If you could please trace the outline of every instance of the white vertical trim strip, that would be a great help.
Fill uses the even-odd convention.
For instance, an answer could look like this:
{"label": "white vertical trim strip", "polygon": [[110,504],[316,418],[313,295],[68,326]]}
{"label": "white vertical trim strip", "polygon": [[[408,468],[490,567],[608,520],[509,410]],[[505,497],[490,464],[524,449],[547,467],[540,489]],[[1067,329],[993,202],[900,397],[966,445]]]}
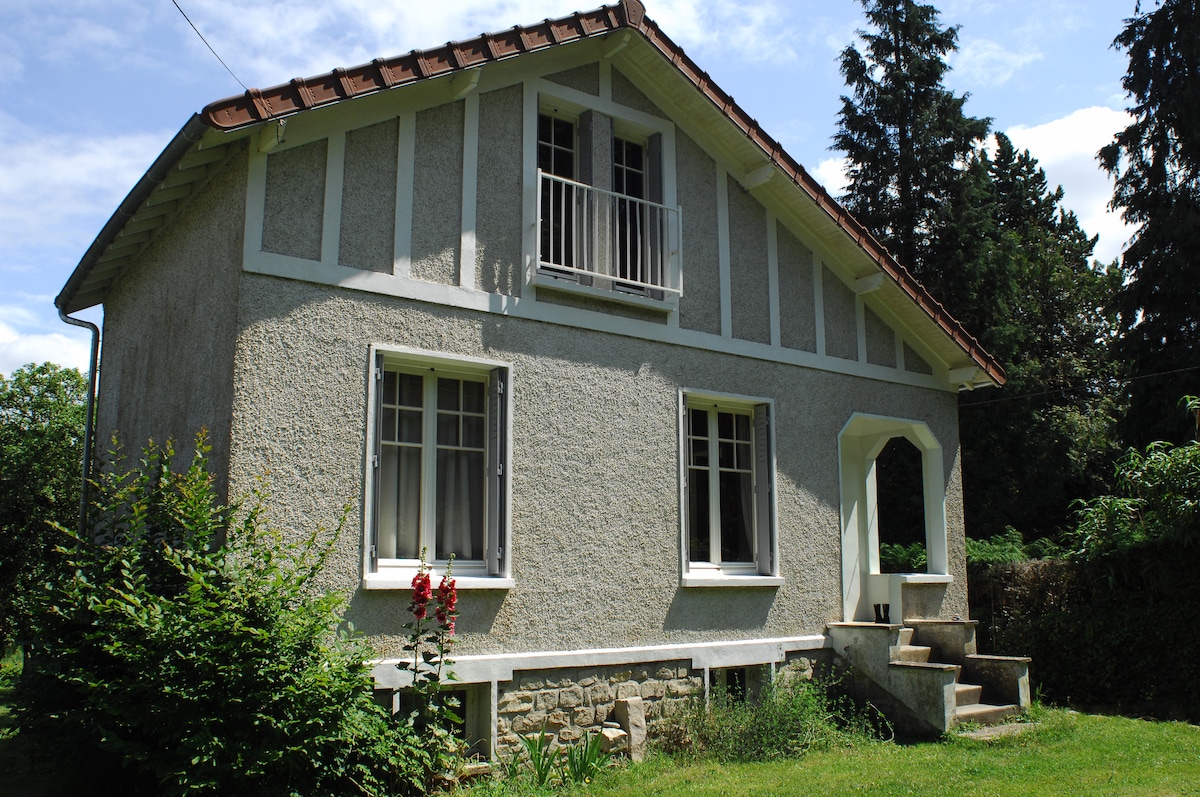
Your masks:
{"label": "white vertical trim strip", "polygon": [[405,111],[398,118],[397,164],[395,217],[393,275],[407,279],[410,275],[411,269],[413,198],[415,186],[415,158],[416,116],[415,112]]}
{"label": "white vertical trim strip", "polygon": [[612,61],[608,58],[602,58],[599,62],[599,97],[606,102],[612,102]]}
{"label": "white vertical trim strip", "polygon": [[478,191],[479,125],[479,92],[472,92],[464,98],[464,119],[462,181],[461,237],[460,250],[459,285],[470,290],[476,289],[476,261],[477,243],[476,234]]}
{"label": "white vertical trim strip", "polygon": [[267,177],[268,156],[251,148],[249,155],[248,173],[246,191],[246,214],[244,230],[243,255],[242,267],[246,268],[261,250],[264,230],[266,181]]}
{"label": "white vertical trim strip", "polygon": [[767,241],[770,341],[772,346],[781,346],[781,316],[779,290],[779,270],[777,228],[777,222],[774,214],[769,211],[766,214],[767,227],[766,231]]}
{"label": "white vertical trim strip", "polygon": [[534,293],[532,289],[536,264],[539,185],[537,174],[537,135],[539,98],[536,84],[531,81],[524,82],[522,155],[523,171],[523,228],[522,232],[523,276],[522,295],[533,297]]}
{"label": "white vertical trim strip", "polygon": [[721,336],[727,338],[732,337],[732,317],[730,231],[728,196],[728,173],[718,164],[716,168],[717,214],[719,265]]}
{"label": "white vertical trim strip", "polygon": [[861,295],[855,294],[855,301],[856,328],[857,346],[857,358],[860,363],[867,363],[867,343],[865,319],[865,303]]}
{"label": "white vertical trim strip", "polygon": [[822,261],[819,257],[813,256],[813,287],[815,338],[815,354],[819,357],[826,357],[826,340],[824,315],[823,274],[824,266]]}
{"label": "white vertical trim strip", "polygon": [[327,149],[326,178],[322,230],[321,263],[331,265],[338,265],[340,252],[340,234],[345,164],[345,153],[346,135],[344,130],[329,134]]}

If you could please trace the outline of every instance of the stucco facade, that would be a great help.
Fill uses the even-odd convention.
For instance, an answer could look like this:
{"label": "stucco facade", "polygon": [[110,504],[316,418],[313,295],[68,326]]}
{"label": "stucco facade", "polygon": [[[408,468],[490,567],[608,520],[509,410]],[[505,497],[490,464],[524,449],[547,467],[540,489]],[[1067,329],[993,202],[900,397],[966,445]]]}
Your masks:
{"label": "stucco facade", "polygon": [[[103,290],[105,310],[99,437],[118,430],[129,445],[208,428],[221,481],[235,496],[268,479],[271,523],[295,536],[351,518],[319,582],[350,597],[348,617],[376,648],[381,689],[399,685],[389,662],[401,654],[413,564],[379,557],[380,466],[383,375],[448,369],[504,397],[478,414],[496,429],[482,447],[501,475],[488,477],[487,557],[460,570],[459,666],[482,733],[493,741],[513,727],[497,708],[526,672],[571,671],[572,691],[597,666],[614,685],[635,664],[651,700],[663,697],[656,662],[701,689],[711,668],[781,664],[828,647],[828,623],[866,618],[879,595],[911,593],[905,610],[936,619],[967,615],[956,392],[988,377],[947,326],[832,216],[817,214],[802,185],[750,159],[745,136],[634,33],[618,31],[287,117],[203,135],[185,157],[219,149],[192,194]],[[910,436],[922,451],[931,576],[899,587],[879,577],[873,457],[894,436]],[[611,200],[663,221],[659,231],[601,218],[597,250],[615,262],[622,242],[662,248],[652,277],[590,270],[547,259],[553,236],[583,235],[585,221],[563,221],[539,239],[555,191],[586,191],[588,207],[609,201],[618,147],[638,154],[648,193]],[[709,417],[747,425],[739,446],[756,459],[731,466],[755,498],[738,498],[751,552],[721,564],[696,519],[702,499],[725,514],[724,498],[696,498],[708,464],[696,460],[697,423]],[[579,189],[554,189],[538,168],[554,123],[576,132],[569,149]]]}

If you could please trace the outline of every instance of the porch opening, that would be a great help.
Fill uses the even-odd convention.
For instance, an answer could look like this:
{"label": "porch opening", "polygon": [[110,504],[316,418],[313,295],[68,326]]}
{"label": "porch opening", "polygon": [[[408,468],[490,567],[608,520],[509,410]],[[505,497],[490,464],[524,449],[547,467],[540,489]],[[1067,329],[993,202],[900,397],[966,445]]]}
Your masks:
{"label": "porch opening", "polygon": [[892,437],[875,459],[876,466],[879,542],[879,573],[927,573],[928,555],[927,549],[922,452],[904,437]]}

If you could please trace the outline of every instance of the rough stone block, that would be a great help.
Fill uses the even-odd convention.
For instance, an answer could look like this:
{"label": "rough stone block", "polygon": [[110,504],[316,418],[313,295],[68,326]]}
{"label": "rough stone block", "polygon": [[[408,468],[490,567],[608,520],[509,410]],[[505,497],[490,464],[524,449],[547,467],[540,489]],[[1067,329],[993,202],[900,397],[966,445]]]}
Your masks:
{"label": "rough stone block", "polygon": [[540,731],[547,720],[547,716],[545,712],[534,711],[529,713],[515,717],[512,722],[512,730],[517,733],[523,734]]}
{"label": "rough stone block", "polygon": [[657,672],[657,676],[659,679],[668,680],[673,679],[677,676],[673,668],[662,667]]}
{"label": "rough stone block", "polygon": [[600,682],[588,688],[587,692],[588,698],[593,705],[609,702],[614,699],[612,687],[606,682]]}
{"label": "rough stone block", "polygon": [[565,708],[571,708],[583,705],[585,701],[585,694],[583,688],[579,686],[570,686],[560,690],[558,694],[558,705]]}
{"label": "rough stone block", "polygon": [[520,688],[524,690],[535,691],[545,688],[545,682],[541,679],[521,680]]}
{"label": "rough stone block", "polygon": [[665,694],[666,688],[663,681],[656,679],[649,679],[641,683],[640,695],[643,699],[654,698],[662,698]]}
{"label": "rough stone block", "polygon": [[548,690],[537,693],[534,697],[534,709],[541,711],[548,711],[557,708],[559,704],[558,699],[558,692],[554,690]]}
{"label": "rough stone block", "polygon": [[570,725],[570,719],[565,711],[557,709],[547,715],[545,721],[545,727],[549,730],[557,730]]}
{"label": "rough stone block", "polygon": [[639,696],[617,700],[615,704],[615,713],[617,721],[628,735],[628,747],[631,760],[640,761],[644,759],[646,750],[646,720],[643,701]]}
{"label": "rough stone block", "polygon": [[595,724],[595,711],[593,707],[589,706],[580,706],[573,709],[573,721],[575,725],[587,727]]}
{"label": "rough stone block", "polygon": [[606,728],[601,730],[601,747],[605,752],[614,753],[623,752],[627,746],[628,735],[625,731],[618,728]]}
{"label": "rough stone block", "polygon": [[617,684],[616,695],[618,699],[622,699],[641,696],[639,684],[632,681]]}
{"label": "rough stone block", "polygon": [[590,676],[584,678],[579,681],[579,686],[586,688],[591,686],[597,683],[598,679],[594,676]]}
{"label": "rough stone block", "polygon": [[584,730],[578,727],[573,726],[569,726],[561,729],[558,734],[558,738],[560,742],[567,743],[574,742],[580,739],[584,736]]}
{"label": "rough stone block", "polygon": [[522,691],[505,693],[500,696],[498,702],[497,711],[501,713],[521,713],[530,711],[534,709],[533,696],[531,693]]}
{"label": "rough stone block", "polygon": [[628,670],[618,672],[614,673],[610,676],[609,681],[614,684],[629,681],[632,676],[632,672]]}
{"label": "rough stone block", "polygon": [[683,678],[669,681],[666,685],[667,694],[673,697],[682,697],[691,695],[695,689],[690,679]]}
{"label": "rough stone block", "polygon": [[506,734],[510,731],[511,725],[508,719],[500,716],[497,720],[497,733],[501,735]]}

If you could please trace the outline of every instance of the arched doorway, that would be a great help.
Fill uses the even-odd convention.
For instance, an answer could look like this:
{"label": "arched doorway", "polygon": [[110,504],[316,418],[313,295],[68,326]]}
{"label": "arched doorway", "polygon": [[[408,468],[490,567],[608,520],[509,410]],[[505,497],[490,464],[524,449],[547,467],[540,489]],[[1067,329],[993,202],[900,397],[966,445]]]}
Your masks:
{"label": "arched doorway", "polygon": [[[892,607],[892,622],[900,622],[903,616],[901,594],[904,583],[949,583],[945,511],[945,481],[942,448],[925,422],[857,413],[851,417],[839,435],[839,458],[841,471],[842,573],[844,619],[848,621],[872,621],[874,603],[889,603]],[[924,572],[886,573],[881,568],[879,550],[881,535],[881,511],[890,516],[884,527],[903,529],[903,534],[925,542],[926,562]],[[884,485],[881,504],[881,470],[907,469],[907,472]],[[918,515],[912,510],[920,505]],[[909,495],[899,494],[907,488]]]}

